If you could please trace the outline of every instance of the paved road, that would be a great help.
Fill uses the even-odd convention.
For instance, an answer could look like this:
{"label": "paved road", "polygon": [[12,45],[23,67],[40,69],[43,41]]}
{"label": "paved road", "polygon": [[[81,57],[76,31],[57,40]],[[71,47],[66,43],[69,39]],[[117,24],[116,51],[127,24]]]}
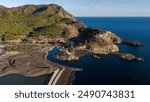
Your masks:
{"label": "paved road", "polygon": [[61,76],[61,75],[65,69],[63,69],[60,71],[59,72],[52,84],[52,85],[56,85],[56,84],[58,80]]}
{"label": "paved road", "polygon": [[65,69],[59,70],[61,69],[57,69],[54,73],[49,82],[48,85],[55,85],[60,77],[61,77],[61,75]]}
{"label": "paved road", "polygon": [[52,85],[52,84],[57,76],[60,70],[61,69],[57,69],[52,76],[48,84],[48,85]]}

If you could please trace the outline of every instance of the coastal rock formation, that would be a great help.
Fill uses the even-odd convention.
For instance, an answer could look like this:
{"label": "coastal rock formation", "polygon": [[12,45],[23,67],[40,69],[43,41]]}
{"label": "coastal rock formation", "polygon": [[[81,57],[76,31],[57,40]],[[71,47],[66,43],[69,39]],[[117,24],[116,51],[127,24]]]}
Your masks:
{"label": "coastal rock formation", "polygon": [[90,40],[87,44],[87,48],[91,53],[98,54],[108,54],[112,53],[120,51],[119,50],[119,49],[117,45],[117,44],[121,43],[122,39],[121,41],[121,38],[120,38],[113,33],[109,31],[103,31],[99,30],[99,32],[94,34],[93,35],[91,31],[90,34],[92,35]]}
{"label": "coastal rock formation", "polygon": [[144,44],[138,41],[124,41],[121,43],[126,44],[132,46],[133,46],[137,47],[144,46]]}
{"label": "coastal rock formation", "polygon": [[118,57],[122,59],[132,61],[130,60],[139,61],[144,61],[144,59],[139,57],[136,57],[135,55],[127,53],[120,53],[116,55],[118,56]]}
{"label": "coastal rock formation", "polygon": [[99,44],[99,42],[90,42],[89,46],[87,48],[89,49],[87,50],[94,54],[100,54],[104,55],[111,54],[112,53],[120,51],[119,50],[118,46],[114,44],[110,43],[106,43],[106,41],[104,45]]}
{"label": "coastal rock formation", "polygon": [[[77,50],[86,51],[87,51],[93,55],[93,56],[98,55],[117,54],[118,57],[127,60],[144,61],[144,59],[139,57],[137,57],[131,54],[127,53],[119,53],[119,49],[118,44],[122,44],[121,43],[133,46],[137,46],[138,47],[143,45],[143,44],[137,41],[131,41],[131,42],[123,40],[123,39],[117,36],[113,33],[112,32],[98,29],[88,28],[89,27],[80,29],[80,35],[75,38],[70,40],[70,42],[73,42],[66,45],[68,45],[67,47],[65,44],[64,49],[66,49],[56,54],[55,55],[56,58],[62,60],[69,60],[67,61],[73,60],[77,60],[80,58],[76,56],[75,57]],[[72,50],[67,50],[70,49]]]}
{"label": "coastal rock formation", "polygon": [[[79,58],[75,56],[76,50],[81,50],[90,52],[92,54],[97,54],[104,55],[111,54],[115,52],[118,52],[119,50],[118,46],[116,45],[122,42],[122,39],[117,36],[113,33],[109,31],[107,31],[96,29],[90,28],[86,27],[88,28],[82,28],[80,31],[80,35],[73,39],[70,39],[70,42],[73,42],[68,45],[70,46],[65,46],[64,49],[66,49],[62,51],[57,54],[54,55],[56,55],[55,57],[61,60],[78,60]],[[68,49],[73,49],[70,51],[68,51]]]}
{"label": "coastal rock formation", "polygon": [[61,60],[66,61],[72,61],[80,59],[76,56],[75,57],[75,53],[72,51],[73,52],[64,51],[60,51],[60,52],[55,54],[54,57]]}
{"label": "coastal rock formation", "polygon": [[[122,43],[134,46],[142,46],[143,44],[136,41],[129,42],[124,40],[116,35],[110,31],[103,30],[99,29],[96,29],[88,27],[81,22],[76,20],[73,16],[62,8],[62,7],[55,4],[50,5],[27,5],[19,7],[7,8],[0,5],[0,25],[1,23],[0,30],[0,40],[5,47],[4,48],[0,47],[0,76],[7,75],[7,74],[18,73],[30,77],[40,76],[40,75],[53,73],[57,69],[69,68],[73,70],[74,68],[69,67],[60,65],[47,60],[46,56],[48,51],[53,47],[59,45],[61,46],[61,51],[53,55],[55,58],[66,61],[79,60],[80,57],[86,54],[99,55],[115,54],[120,51],[118,45]],[[116,55],[123,59],[130,60],[143,61],[143,59],[127,53],[123,54],[120,53]],[[13,25],[13,30],[12,28]]]}
{"label": "coastal rock formation", "polygon": [[121,38],[117,36],[113,33],[109,31],[104,31],[102,34],[101,32],[93,36],[97,41],[101,40],[99,41],[103,40],[107,42],[114,43],[115,44],[119,44],[123,41],[122,40]]}

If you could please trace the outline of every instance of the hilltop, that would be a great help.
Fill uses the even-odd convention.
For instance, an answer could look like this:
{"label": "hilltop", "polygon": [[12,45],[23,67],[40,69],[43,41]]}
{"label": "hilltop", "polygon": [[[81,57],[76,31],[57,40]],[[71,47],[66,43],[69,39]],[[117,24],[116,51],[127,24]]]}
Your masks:
{"label": "hilltop", "polygon": [[[66,11],[60,6],[59,6],[56,4],[51,4],[49,5],[26,5],[18,7],[9,8],[2,6],[0,6],[0,38],[5,41],[8,40],[17,40],[26,38],[28,35],[33,34],[36,36],[43,35],[49,37],[62,37],[62,35],[65,35],[64,32],[71,32],[69,29],[75,30],[76,33],[77,27],[74,26],[74,24],[78,23],[73,15],[72,15]],[[49,28],[50,28],[52,32],[49,32]]]}

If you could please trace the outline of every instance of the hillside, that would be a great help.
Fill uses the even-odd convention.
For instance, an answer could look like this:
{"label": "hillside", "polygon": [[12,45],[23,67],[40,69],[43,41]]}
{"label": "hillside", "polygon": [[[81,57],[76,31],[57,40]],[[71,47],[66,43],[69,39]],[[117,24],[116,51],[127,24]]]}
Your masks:
{"label": "hillside", "polygon": [[42,35],[49,37],[62,37],[63,33],[67,31],[68,27],[69,26],[75,30],[76,30],[77,33],[77,29],[74,29],[74,24],[77,23],[74,17],[62,8],[62,7],[55,4],[50,4],[52,5],[28,5],[17,7],[9,8],[3,7],[5,6],[0,6],[0,37],[2,41],[12,40],[23,39],[29,35],[33,33],[37,36]]}

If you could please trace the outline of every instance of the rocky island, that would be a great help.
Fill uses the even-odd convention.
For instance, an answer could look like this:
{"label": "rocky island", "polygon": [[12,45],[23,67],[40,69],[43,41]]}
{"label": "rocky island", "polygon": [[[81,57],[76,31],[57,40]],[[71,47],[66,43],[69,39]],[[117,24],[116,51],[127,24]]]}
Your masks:
{"label": "rocky island", "polygon": [[121,44],[127,44],[130,46],[143,46],[143,44],[137,41],[127,41],[119,37],[110,31],[100,29],[96,29],[88,27],[81,22],[76,20],[75,17],[66,11],[60,6],[55,4],[48,5],[27,5],[19,7],[7,8],[3,6],[0,6],[0,65],[0,77],[5,75],[14,73],[18,73],[28,77],[34,77],[46,74],[52,73],[58,69],[64,69],[68,70],[64,73],[68,74],[67,79],[73,71],[80,71],[80,69],[61,65],[47,60],[48,51],[56,46],[60,46],[61,50],[53,55],[56,58],[60,60],[66,61],[79,60],[81,56],[88,54],[92,54],[93,56],[106,55],[110,54],[118,56],[118,57],[126,60],[130,60],[143,61],[143,59],[131,54],[124,53],[120,53],[118,45]]}

